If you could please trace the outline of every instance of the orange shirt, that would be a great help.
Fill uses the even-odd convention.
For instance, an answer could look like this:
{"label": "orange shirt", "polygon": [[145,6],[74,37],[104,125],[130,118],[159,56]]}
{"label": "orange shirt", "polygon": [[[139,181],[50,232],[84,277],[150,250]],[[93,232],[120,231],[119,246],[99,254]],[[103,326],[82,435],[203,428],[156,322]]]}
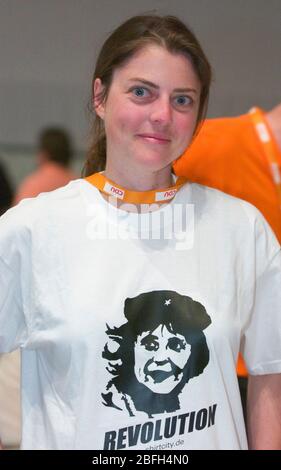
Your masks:
{"label": "orange shirt", "polygon": [[42,192],[48,192],[56,189],[65,185],[77,177],[72,171],[65,167],[56,163],[57,162],[48,161],[40,165],[40,167],[23,181],[18,190],[13,204],[16,204],[25,198],[35,197]]}
{"label": "orange shirt", "polygon": [[[278,239],[281,243],[281,219],[280,202],[276,185],[273,180],[264,145],[256,130],[250,115],[246,114],[238,117],[223,118],[206,120],[191,145],[179,159],[174,162],[174,170],[177,175],[185,176],[191,181],[215,188],[250,202],[258,208],[270,224]],[[271,137],[276,158],[281,167],[281,153],[264,117],[263,120]],[[246,370],[240,359],[238,367],[238,374],[246,376]]]}

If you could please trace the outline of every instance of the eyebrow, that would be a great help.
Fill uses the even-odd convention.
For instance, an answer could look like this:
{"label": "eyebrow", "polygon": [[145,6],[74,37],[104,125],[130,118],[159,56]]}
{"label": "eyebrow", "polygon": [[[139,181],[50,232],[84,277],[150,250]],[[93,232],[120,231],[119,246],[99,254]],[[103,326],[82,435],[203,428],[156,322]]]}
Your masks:
{"label": "eyebrow", "polygon": [[149,333],[141,340],[149,338],[158,339],[158,336],[151,334],[153,333]]}
{"label": "eyebrow", "polygon": [[[152,82],[149,81],[142,78],[136,77],[129,79],[129,81],[137,81],[142,83],[153,88],[157,89],[161,88],[160,87]],[[172,91],[177,92],[193,92],[197,94],[197,90],[193,88],[177,88]]]}

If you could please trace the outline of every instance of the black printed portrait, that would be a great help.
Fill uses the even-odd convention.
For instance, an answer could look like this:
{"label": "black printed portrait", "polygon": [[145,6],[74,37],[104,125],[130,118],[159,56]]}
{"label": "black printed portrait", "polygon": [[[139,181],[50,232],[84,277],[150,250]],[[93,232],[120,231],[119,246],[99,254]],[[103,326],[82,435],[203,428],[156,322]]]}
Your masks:
{"label": "black printed portrait", "polygon": [[135,416],[137,411],[146,412],[148,416],[152,417],[156,414],[175,411],[180,409],[180,403],[179,396],[190,379],[199,375],[203,372],[209,361],[209,351],[203,330],[211,324],[211,320],[202,304],[187,296],[181,295],[173,291],[154,291],[141,294],[134,298],[126,298],[124,312],[127,322],[119,327],[108,327],[106,332],[109,338],[104,348],[102,356],[107,362],[107,370],[112,376],[107,385],[106,390],[102,395],[104,405],[121,410],[126,410],[130,416]]}

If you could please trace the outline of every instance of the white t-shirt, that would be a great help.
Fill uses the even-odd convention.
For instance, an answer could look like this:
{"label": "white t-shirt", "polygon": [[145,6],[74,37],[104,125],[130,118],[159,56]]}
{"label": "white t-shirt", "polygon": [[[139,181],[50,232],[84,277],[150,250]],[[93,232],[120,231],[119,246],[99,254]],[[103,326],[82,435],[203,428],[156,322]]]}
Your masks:
{"label": "white t-shirt", "polygon": [[22,449],[174,449],[246,449],[247,443],[235,367],[239,349],[243,353],[250,374],[281,373],[281,270],[280,247],[268,225],[258,211],[249,204],[215,190],[195,184],[187,184],[178,193],[171,203],[150,214],[133,214],[109,205],[96,189],[84,180],[76,180],[63,188],[24,201],[0,218],[0,352],[8,352],[20,346],[22,353]]}

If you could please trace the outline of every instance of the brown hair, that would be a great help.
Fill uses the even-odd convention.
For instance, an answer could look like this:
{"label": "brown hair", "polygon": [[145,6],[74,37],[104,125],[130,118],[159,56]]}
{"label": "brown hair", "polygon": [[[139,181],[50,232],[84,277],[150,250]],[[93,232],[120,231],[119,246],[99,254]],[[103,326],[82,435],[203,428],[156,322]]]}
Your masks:
{"label": "brown hair", "polygon": [[[201,83],[201,89],[200,102],[197,121],[197,126],[204,117],[206,113],[208,101],[211,78],[211,67],[197,39],[187,26],[174,16],[166,16],[147,15],[143,16],[135,16],[126,21],[116,29],[112,33],[105,42],[98,57],[93,78],[93,85],[96,78],[100,78],[103,86],[103,92],[99,99],[104,102],[108,95],[113,75],[114,70],[120,66],[142,48],[153,43],[162,46],[172,53],[181,53],[187,55],[191,61]],[[106,162],[106,138],[103,121],[99,116],[95,115],[92,130],[92,143],[89,149],[83,172],[86,177],[95,172],[104,170]],[[94,103],[94,95],[91,102]]]}

